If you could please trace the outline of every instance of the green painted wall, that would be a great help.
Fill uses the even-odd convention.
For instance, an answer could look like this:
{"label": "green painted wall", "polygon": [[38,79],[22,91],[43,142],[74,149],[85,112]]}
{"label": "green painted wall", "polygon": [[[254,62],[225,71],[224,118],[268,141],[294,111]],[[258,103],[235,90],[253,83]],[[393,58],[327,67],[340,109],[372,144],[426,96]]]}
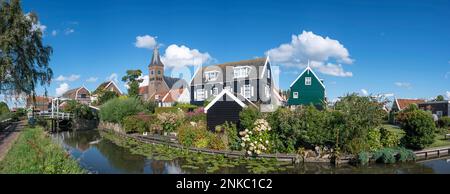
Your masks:
{"label": "green painted wall", "polygon": [[[291,105],[308,105],[312,104],[317,105],[322,105],[322,104],[325,99],[325,88],[321,85],[320,80],[316,78],[313,74],[313,73],[308,70],[300,77],[290,89],[290,95],[288,100],[288,104]],[[311,77],[311,85],[305,85],[305,78],[307,77]],[[294,99],[293,96],[294,92],[298,92],[300,94],[299,95],[298,99]]]}

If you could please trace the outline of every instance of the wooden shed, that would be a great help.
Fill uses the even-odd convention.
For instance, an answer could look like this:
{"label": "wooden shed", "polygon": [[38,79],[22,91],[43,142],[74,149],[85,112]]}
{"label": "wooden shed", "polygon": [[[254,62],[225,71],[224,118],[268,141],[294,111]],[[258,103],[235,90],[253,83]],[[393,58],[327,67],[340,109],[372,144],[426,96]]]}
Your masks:
{"label": "wooden shed", "polygon": [[226,122],[230,122],[236,124],[239,129],[240,123],[239,113],[247,106],[252,106],[257,107],[252,102],[242,96],[238,94],[234,94],[228,90],[224,90],[219,94],[206,106],[204,110],[207,116],[207,128],[214,131],[216,126],[224,124]]}

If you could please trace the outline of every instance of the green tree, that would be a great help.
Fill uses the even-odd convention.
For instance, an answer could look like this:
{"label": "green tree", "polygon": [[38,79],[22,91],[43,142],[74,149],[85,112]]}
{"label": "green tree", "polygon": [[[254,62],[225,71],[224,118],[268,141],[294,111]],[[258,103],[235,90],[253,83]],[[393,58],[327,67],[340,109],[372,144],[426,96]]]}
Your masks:
{"label": "green tree", "polygon": [[40,85],[45,87],[50,84],[53,74],[52,70],[49,66],[50,57],[53,51],[51,47],[43,44],[42,40],[43,34],[42,30],[39,28],[40,24],[36,13],[24,14],[22,10],[20,0],[2,0],[0,3],[0,93],[7,91],[18,93],[30,94],[34,95],[36,87]]}
{"label": "green tree", "polygon": [[379,127],[383,121],[384,114],[383,105],[376,98],[368,96],[359,96],[355,94],[350,94],[344,97],[343,97],[336,103],[334,108],[336,112],[335,112],[331,122],[332,123],[331,127],[336,131],[337,135],[336,143],[339,143],[339,146],[348,152],[356,154],[362,151],[367,151],[369,147],[367,139],[369,130]]}
{"label": "green tree", "polygon": [[438,95],[435,100],[436,101],[444,101],[445,99],[443,95]]}
{"label": "green tree", "polygon": [[128,95],[132,97],[135,97],[139,95],[139,84],[143,82],[143,79],[140,79],[141,75],[142,77],[142,71],[140,70],[127,70],[127,75],[122,78],[122,81],[126,82],[128,85],[129,86],[128,91]]}
{"label": "green tree", "polygon": [[434,132],[436,129],[435,123],[433,120],[431,113],[421,110],[415,110],[411,111],[405,112],[402,118],[401,124],[406,134],[401,140],[404,145],[409,148],[414,149],[422,149],[430,145],[434,142],[434,136],[435,136]]}
{"label": "green tree", "polygon": [[4,102],[0,102],[0,115],[7,113],[11,112],[10,111],[8,105]]}
{"label": "green tree", "polygon": [[110,100],[118,97],[118,94],[116,92],[112,91],[106,91],[99,93],[98,102],[97,101],[98,105],[99,105],[103,104]]}

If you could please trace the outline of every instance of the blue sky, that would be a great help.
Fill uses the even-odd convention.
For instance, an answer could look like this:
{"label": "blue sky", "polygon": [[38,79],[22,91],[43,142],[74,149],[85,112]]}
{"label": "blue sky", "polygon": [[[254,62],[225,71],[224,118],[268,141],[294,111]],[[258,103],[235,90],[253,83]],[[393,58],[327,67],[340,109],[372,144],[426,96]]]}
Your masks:
{"label": "blue sky", "polygon": [[[377,94],[393,94],[398,97],[413,98],[429,98],[439,94],[446,95],[450,88],[450,2],[445,0],[425,1],[252,1],[210,1],[190,0],[186,1],[102,0],[89,1],[85,0],[49,0],[43,1],[23,0],[23,6],[26,12],[34,11],[38,13],[42,27],[45,31],[44,41],[54,48],[51,65],[55,75],[55,80],[48,89],[50,96],[56,95],[56,88],[62,90],[84,85],[93,90],[99,84],[115,74],[119,77],[119,82],[127,69],[140,69],[148,75],[147,66],[151,58],[151,49],[138,47],[149,47],[156,43],[161,45],[160,52],[174,66],[193,65],[176,57],[177,52],[184,52],[203,59],[208,64],[212,64],[249,59],[265,55],[269,50],[278,51],[278,56],[273,57],[273,63],[281,68],[280,87],[285,90],[304,68],[307,59],[312,60],[317,73],[325,81],[328,97],[332,99],[350,92]],[[138,35],[145,40],[141,46],[136,45]],[[288,48],[287,56],[282,56],[286,50],[279,47],[283,44]],[[169,47],[173,48],[170,53],[166,53]],[[124,83],[120,82],[120,86],[125,90]]]}

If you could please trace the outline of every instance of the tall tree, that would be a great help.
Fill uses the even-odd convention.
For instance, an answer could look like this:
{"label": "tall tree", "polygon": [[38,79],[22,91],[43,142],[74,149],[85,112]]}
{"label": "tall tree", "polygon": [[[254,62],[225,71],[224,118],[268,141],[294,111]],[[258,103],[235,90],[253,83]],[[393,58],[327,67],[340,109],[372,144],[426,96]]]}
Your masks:
{"label": "tall tree", "polygon": [[436,101],[444,101],[445,99],[443,95],[438,95],[435,100]]}
{"label": "tall tree", "polygon": [[49,66],[50,57],[53,51],[51,47],[43,44],[42,40],[43,34],[42,29],[37,16],[35,13],[30,13],[24,14],[21,7],[20,0],[0,0],[0,93],[24,93],[28,95],[32,94],[34,96],[36,87],[40,85],[45,87],[50,84],[53,74],[52,70]]}
{"label": "tall tree", "polygon": [[139,94],[139,84],[143,82],[143,79],[139,78],[142,76],[142,71],[140,70],[127,70],[127,75],[122,78],[122,81],[126,82],[128,85],[129,86],[128,91],[128,95],[134,97],[138,96]]}

